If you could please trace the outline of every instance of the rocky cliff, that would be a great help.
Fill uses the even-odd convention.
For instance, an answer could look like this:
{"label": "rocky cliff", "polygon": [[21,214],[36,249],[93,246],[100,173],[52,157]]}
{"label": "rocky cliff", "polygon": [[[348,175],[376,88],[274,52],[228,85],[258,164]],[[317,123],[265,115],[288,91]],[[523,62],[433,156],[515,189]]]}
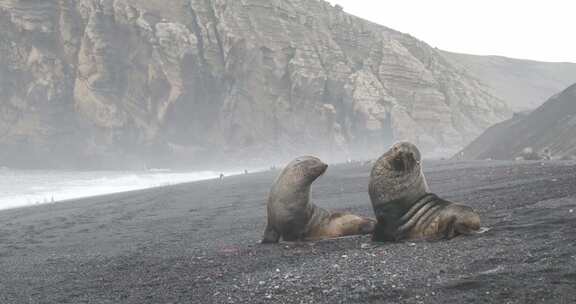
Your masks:
{"label": "rocky cliff", "polygon": [[312,0],[41,0],[0,0],[0,165],[39,167],[135,167],[212,163],[278,161],[303,153],[317,154],[329,161],[379,155],[392,140],[412,140],[426,151],[461,148],[489,126],[511,116],[505,102],[490,94],[477,80],[448,62],[439,51],[410,36],[350,15],[324,1]]}
{"label": "rocky cliff", "polygon": [[517,112],[532,110],[538,107],[551,97],[576,82],[576,63],[552,62],[542,62],[509,58],[498,56],[480,56],[447,52],[442,52],[447,60],[451,62],[455,67],[464,69],[469,74],[485,84],[491,93],[507,102],[511,109]]}
{"label": "rocky cliff", "polygon": [[539,108],[528,114],[518,114],[511,119],[498,124],[490,128],[461,152],[455,158],[474,159],[514,159],[523,157],[527,159],[554,158],[576,159],[576,83],[560,93],[552,97]]}

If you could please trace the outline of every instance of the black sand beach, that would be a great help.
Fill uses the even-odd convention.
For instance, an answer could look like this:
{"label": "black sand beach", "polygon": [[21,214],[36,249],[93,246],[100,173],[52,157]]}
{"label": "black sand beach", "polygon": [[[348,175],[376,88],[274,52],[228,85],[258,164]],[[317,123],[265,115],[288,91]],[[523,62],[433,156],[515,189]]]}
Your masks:
{"label": "black sand beach", "polygon": [[[265,202],[268,190],[278,172],[266,172],[155,189],[13,210],[0,211],[0,303],[361,303],[576,303],[576,162],[435,162],[424,164],[431,189],[444,198],[465,203],[478,210],[488,231],[480,235],[436,242],[372,244],[367,236],[307,243],[258,244],[265,225]],[[331,167],[313,186],[313,201],[324,207],[372,215],[367,189],[370,166],[342,165]]]}

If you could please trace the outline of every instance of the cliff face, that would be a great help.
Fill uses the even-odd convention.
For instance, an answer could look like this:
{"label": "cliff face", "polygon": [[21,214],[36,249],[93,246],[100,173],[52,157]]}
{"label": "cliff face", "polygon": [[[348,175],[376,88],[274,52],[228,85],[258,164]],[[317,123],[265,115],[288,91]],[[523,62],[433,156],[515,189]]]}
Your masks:
{"label": "cliff face", "polygon": [[166,165],[166,161],[198,163],[231,159],[256,162],[281,160],[303,153],[316,154],[330,161],[349,157],[378,156],[392,140],[406,139],[417,143],[426,151],[460,148],[489,126],[508,117],[510,113],[505,103],[491,95],[473,78],[453,66],[436,50],[412,37],[349,15],[324,1],[310,0],[90,0],[66,1],[26,0],[0,0],[0,161],[9,166],[123,166]]}
{"label": "cliff face", "polygon": [[515,59],[498,56],[479,56],[446,52],[442,52],[446,58],[456,67],[460,68],[487,85],[488,90],[494,95],[506,101],[510,108],[515,111],[520,112],[537,108],[552,96],[576,82],[576,63],[557,63]]}
{"label": "cliff face", "polygon": [[576,83],[560,93],[552,97],[537,109],[528,114],[516,115],[511,119],[498,124],[490,128],[463,150],[462,154],[459,154],[460,158],[469,159],[514,159],[525,156],[534,157],[542,156],[556,158],[576,159],[576,138],[574,134],[576,127]]}

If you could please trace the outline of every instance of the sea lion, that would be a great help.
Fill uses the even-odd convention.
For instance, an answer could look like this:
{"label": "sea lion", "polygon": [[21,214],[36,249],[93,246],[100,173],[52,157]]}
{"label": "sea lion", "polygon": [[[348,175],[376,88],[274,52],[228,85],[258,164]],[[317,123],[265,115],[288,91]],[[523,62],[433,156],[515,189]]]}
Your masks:
{"label": "sea lion", "polygon": [[348,213],[332,212],[319,207],[310,202],[310,194],[311,184],[326,171],[328,166],[319,159],[312,156],[303,156],[295,159],[284,168],[272,186],[267,203],[267,225],[263,236],[262,243],[277,243],[281,238],[285,241],[308,241],[352,235],[368,234],[372,233],[376,222],[375,220]]}
{"label": "sea lion", "polygon": [[408,142],[401,142],[394,145],[377,160],[371,171],[369,186],[369,194],[377,221],[372,240],[380,242],[387,241],[399,241],[405,239],[421,240],[448,239],[463,234],[472,234],[480,229],[480,217],[472,208],[444,200],[430,192],[422,170],[421,161],[421,154],[416,146]]}

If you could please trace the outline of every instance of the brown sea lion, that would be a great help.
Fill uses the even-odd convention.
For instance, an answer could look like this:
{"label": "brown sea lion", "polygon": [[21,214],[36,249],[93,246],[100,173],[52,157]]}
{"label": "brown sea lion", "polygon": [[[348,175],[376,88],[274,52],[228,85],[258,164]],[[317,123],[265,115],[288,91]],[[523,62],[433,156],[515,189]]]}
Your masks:
{"label": "brown sea lion", "polygon": [[281,238],[286,241],[302,241],[317,240],[352,235],[368,234],[372,233],[375,225],[375,220],[348,213],[331,212],[317,206],[310,202],[310,194],[311,184],[326,171],[328,166],[319,159],[312,156],[302,156],[289,163],[280,174],[273,185],[270,192],[267,205],[268,222],[263,236],[262,243],[277,243]]}
{"label": "brown sea lion", "polygon": [[405,239],[423,240],[448,239],[461,234],[472,234],[480,229],[480,217],[472,208],[444,200],[429,192],[428,186],[422,170],[421,161],[421,154],[416,146],[407,142],[401,142],[396,144],[378,159],[372,169],[369,186],[369,194],[377,220],[372,240],[380,242],[385,241],[397,241]]}

